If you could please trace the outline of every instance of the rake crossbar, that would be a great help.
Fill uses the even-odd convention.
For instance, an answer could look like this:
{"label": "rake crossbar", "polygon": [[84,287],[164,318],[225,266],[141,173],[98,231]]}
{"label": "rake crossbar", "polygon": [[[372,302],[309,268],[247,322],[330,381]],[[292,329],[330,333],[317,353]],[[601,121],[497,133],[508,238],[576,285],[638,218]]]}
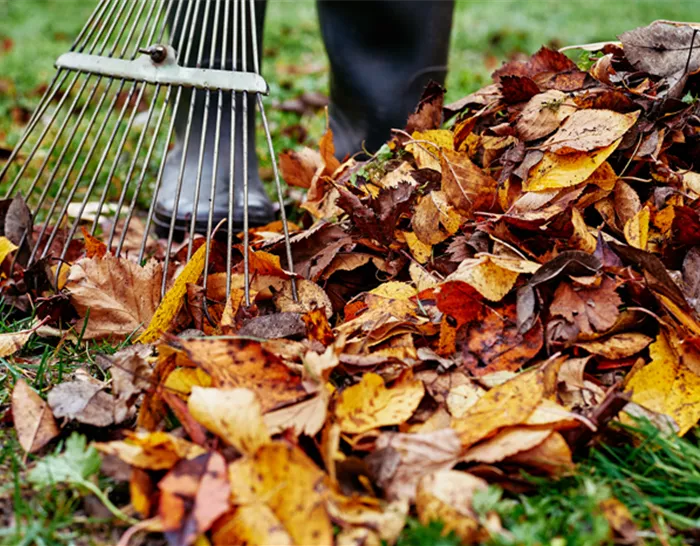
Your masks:
{"label": "rake crossbar", "polygon": [[145,54],[132,61],[108,57],[71,52],[61,55],[55,63],[57,68],[61,68],[80,71],[102,76],[121,78],[128,81],[136,81],[153,84],[172,85],[205,89],[220,89],[224,91],[241,91],[255,93],[268,94],[268,87],[264,79],[258,74],[246,72],[183,67],[177,64],[175,51],[168,47],[165,60],[159,63],[154,62],[151,55]]}

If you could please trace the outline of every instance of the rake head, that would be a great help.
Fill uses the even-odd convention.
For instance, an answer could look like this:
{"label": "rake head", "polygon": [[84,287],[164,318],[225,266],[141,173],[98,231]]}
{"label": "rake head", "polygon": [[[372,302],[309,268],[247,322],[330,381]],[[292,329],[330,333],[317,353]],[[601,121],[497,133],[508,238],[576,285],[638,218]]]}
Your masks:
{"label": "rake head", "polygon": [[[174,210],[169,221],[164,266],[166,272],[177,233],[177,206],[185,192],[193,192],[194,209],[188,220],[187,260],[192,256],[194,231],[206,231],[205,294],[210,250],[215,227],[214,208],[224,200],[228,213],[221,231],[226,231],[226,294],[231,292],[232,251],[234,240],[234,200],[235,176],[241,176],[243,207],[244,278],[246,306],[250,304],[249,251],[249,167],[248,112],[258,106],[270,154],[284,234],[288,270],[294,270],[280,181],[262,97],[269,89],[259,72],[254,0],[101,0],[68,52],[57,59],[55,75],[21,138],[0,173],[0,184],[7,189],[5,198],[23,195],[38,226],[31,232],[25,230],[19,242],[28,266],[45,257],[63,263],[82,222],[91,221],[89,231],[92,236],[106,221],[105,242],[116,256],[125,253],[125,240],[136,218],[145,216],[145,227],[138,250],[132,251],[139,263],[145,258],[168,153],[174,143],[176,111],[188,111],[182,155],[174,197]],[[228,192],[217,191],[217,174],[220,164],[229,166]],[[197,210],[202,191],[210,192],[206,213]],[[195,116],[202,116],[201,135],[193,136],[192,126]],[[212,115],[216,118],[214,140],[206,129]],[[230,127],[221,121],[230,114]],[[205,153],[205,146],[213,146],[213,153]],[[204,100],[204,109],[194,106]],[[167,285],[163,275],[162,294]]]}

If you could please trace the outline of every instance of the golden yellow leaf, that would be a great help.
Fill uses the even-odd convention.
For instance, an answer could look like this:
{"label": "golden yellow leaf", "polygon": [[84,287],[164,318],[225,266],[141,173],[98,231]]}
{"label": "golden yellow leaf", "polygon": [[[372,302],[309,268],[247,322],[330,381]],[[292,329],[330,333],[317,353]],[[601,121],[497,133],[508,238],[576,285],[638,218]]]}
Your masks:
{"label": "golden yellow leaf", "polygon": [[127,440],[93,444],[98,451],[106,454],[113,455],[125,462],[135,467],[150,470],[156,470],[171,469],[180,459],[192,459],[207,452],[204,448],[165,432],[128,432]]}
{"label": "golden yellow leaf", "polygon": [[432,247],[428,244],[424,243],[412,232],[403,232],[410,251],[413,256],[420,264],[424,264],[428,262],[432,255]]}
{"label": "golden yellow leaf", "polygon": [[636,542],[636,525],[629,511],[625,505],[616,498],[612,497],[598,503],[603,515],[612,529],[623,538],[627,542]]}
{"label": "golden yellow leaf", "polygon": [[270,442],[270,436],[267,428],[263,420],[260,403],[253,391],[243,388],[229,389],[207,388],[194,386],[188,401],[188,408],[193,418],[210,431],[218,436],[228,444],[234,446],[240,453],[252,455],[262,446]]}
{"label": "golden yellow leaf", "polygon": [[52,413],[46,402],[30,387],[23,378],[18,378],[12,392],[12,416],[19,443],[26,453],[36,452],[43,447],[59,434],[59,430]]}
{"label": "golden yellow leaf", "polygon": [[503,428],[524,423],[540,403],[545,393],[545,371],[537,368],[523,373],[504,383],[491,389],[478,399],[461,418],[453,419],[451,426],[459,435],[463,447],[467,448],[479,441],[491,436]]}
{"label": "golden yellow leaf", "polygon": [[23,330],[21,331],[4,333],[0,335],[0,357],[6,357],[10,356],[21,349],[27,342],[35,330]]}
{"label": "golden yellow leaf", "polygon": [[603,356],[612,359],[620,359],[629,357],[641,351],[651,343],[653,339],[643,334],[636,332],[628,332],[614,335],[603,339],[576,343],[577,346],[582,348],[591,353]]}
{"label": "golden yellow leaf", "polygon": [[444,525],[444,532],[454,531],[464,543],[470,543],[478,540],[479,530],[479,523],[472,506],[472,498],[477,491],[485,490],[488,486],[486,481],[465,472],[450,470],[444,470],[422,477],[418,485],[416,500],[416,508],[420,522],[425,525],[433,521],[441,521]]}
{"label": "golden yellow leaf", "polygon": [[[267,505],[294,542],[299,545],[332,545],[333,530],[325,504],[327,493],[326,476],[299,448],[280,441],[276,441],[261,447],[253,457],[245,457],[234,462],[229,465],[232,500],[235,505],[246,506],[262,502]],[[254,520],[247,525],[257,525]]]}
{"label": "golden yellow leaf", "polygon": [[567,470],[571,469],[574,465],[570,448],[562,436],[557,432],[553,432],[540,444],[528,450],[522,451],[507,459],[515,463],[532,467],[543,470],[552,475],[557,475]]}
{"label": "golden yellow leaf", "polygon": [[416,295],[417,293],[416,289],[407,283],[396,281],[389,281],[381,284],[376,288],[368,293],[392,299],[407,300]]}
{"label": "golden yellow leaf", "polygon": [[615,150],[620,145],[620,138],[608,146],[589,152],[580,152],[563,155],[551,152],[545,152],[543,159],[531,169],[528,177],[523,186],[523,191],[539,191],[571,187],[586,181],[596,170]]}
{"label": "golden yellow leaf", "polygon": [[358,384],[348,387],[340,395],[335,410],[335,417],[343,432],[360,434],[384,426],[397,425],[403,423],[413,414],[424,394],[424,387],[422,382],[409,376],[404,376],[394,384],[391,388],[387,389],[381,376],[373,373],[366,373]]}
{"label": "golden yellow leaf", "polygon": [[218,523],[212,533],[213,544],[217,546],[229,546],[235,544],[244,544],[252,546],[264,546],[268,545],[283,546],[294,546],[295,542],[283,526],[270,507],[262,502],[257,502],[237,507],[234,513],[222,517],[222,521]]}
{"label": "golden yellow leaf", "polygon": [[694,316],[677,305],[676,303],[666,296],[660,293],[656,293],[656,295],[663,305],[678,321],[695,335],[700,337],[700,324]]}
{"label": "golden yellow leaf", "polygon": [[447,408],[450,414],[454,418],[458,418],[463,417],[466,413],[478,400],[486,391],[481,387],[474,383],[470,382],[453,387],[449,392],[446,399]]}
{"label": "golden yellow leaf", "polygon": [[179,395],[183,398],[188,397],[194,386],[203,387],[210,387],[213,379],[205,371],[200,368],[194,368],[186,367],[184,368],[178,368],[169,373],[163,385],[164,388]]}
{"label": "golden yellow leaf", "polygon": [[415,131],[412,135],[412,139],[419,142],[411,142],[406,145],[406,150],[413,155],[419,168],[430,168],[437,171],[441,171],[440,162],[440,149],[445,148],[452,149],[454,136],[452,131],[438,129],[421,132]]}
{"label": "golden yellow leaf", "polygon": [[522,451],[530,449],[542,443],[552,432],[550,428],[515,427],[504,429],[493,437],[468,450],[464,456],[463,460],[467,462],[473,461],[474,462],[493,463],[501,461]]}
{"label": "golden yellow leaf", "polygon": [[137,468],[132,468],[129,484],[130,496],[132,506],[139,514],[145,518],[149,516],[152,508],[152,501],[151,497],[154,492],[154,485],[150,478],[149,474],[144,470]]}
{"label": "golden yellow leaf", "polygon": [[418,292],[435,287],[439,281],[424,268],[417,264],[412,262],[409,266],[409,274]]}
{"label": "golden yellow leaf", "polygon": [[688,369],[682,362],[669,343],[664,333],[660,333],[649,349],[651,360],[649,364],[632,375],[626,386],[626,390],[632,393],[632,401],[652,411],[665,414],[674,419],[680,428],[679,435],[683,435],[695,425],[700,419],[700,377]]}
{"label": "golden yellow leaf", "polygon": [[487,299],[495,302],[499,301],[508,294],[515,284],[519,275],[517,271],[506,269],[495,263],[490,256],[481,256],[481,257],[465,260],[461,263],[456,271],[448,276],[445,281],[459,281],[467,283],[471,286]]}
{"label": "golden yellow leaf", "polygon": [[640,211],[627,221],[624,227],[624,233],[626,241],[632,246],[642,250],[646,250],[649,233],[650,209],[645,205]]}
{"label": "golden yellow leaf", "polygon": [[13,243],[5,236],[0,236],[0,265],[5,260],[8,255],[19,248]]}
{"label": "golden yellow leaf", "polygon": [[570,242],[571,246],[575,248],[592,254],[595,250],[597,245],[597,239],[590,233],[581,213],[577,208],[572,208],[572,219],[573,233]]}
{"label": "golden yellow leaf", "polygon": [[405,524],[409,508],[409,502],[405,499],[395,500],[388,503],[379,501],[377,498],[355,495],[348,497],[332,491],[326,507],[334,522],[342,527],[355,529],[359,527],[376,530],[378,543],[383,540],[391,544],[395,543]]}
{"label": "golden yellow leaf", "polygon": [[152,343],[158,340],[168,328],[184,302],[184,298],[187,291],[187,284],[196,282],[203,273],[206,256],[206,245],[202,245],[193,255],[164,297],[155,312],[148,327],[134,342],[141,343]]}

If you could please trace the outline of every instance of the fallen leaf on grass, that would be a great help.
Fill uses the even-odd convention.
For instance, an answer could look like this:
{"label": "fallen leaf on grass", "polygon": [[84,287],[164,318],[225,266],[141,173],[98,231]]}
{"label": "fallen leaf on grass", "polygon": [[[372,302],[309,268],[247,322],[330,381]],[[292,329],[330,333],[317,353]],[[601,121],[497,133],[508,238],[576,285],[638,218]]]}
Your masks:
{"label": "fallen leaf on grass", "polygon": [[144,267],[124,258],[116,258],[108,254],[101,258],[85,258],[72,265],[65,288],[69,293],[71,302],[80,316],[84,320],[89,317],[85,326],[77,325],[75,330],[83,332],[83,339],[107,338],[114,340],[122,339],[140,330],[150,323],[160,300],[160,289],[162,265],[154,261],[148,262]]}
{"label": "fallen leaf on grass", "polygon": [[392,387],[387,388],[381,376],[373,373],[366,373],[359,383],[345,389],[340,395],[335,408],[335,417],[343,432],[357,434],[369,431],[383,426],[396,425],[402,423],[410,417],[418,406],[424,394],[423,383],[407,375],[398,380]]}
{"label": "fallen leaf on grass", "polygon": [[25,452],[30,453],[38,451],[59,434],[59,430],[51,411],[45,401],[28,385],[24,379],[20,378],[16,383],[12,392],[12,415],[19,442]]}
{"label": "fallen leaf on grass", "polygon": [[556,432],[552,432],[544,441],[532,448],[519,452],[506,460],[545,471],[554,476],[558,475],[573,468],[572,454],[568,445],[560,433]]}
{"label": "fallen leaf on grass", "polygon": [[475,492],[487,489],[488,483],[482,479],[467,473],[453,470],[443,470],[422,477],[418,485],[416,499],[416,508],[419,520],[424,526],[433,521],[440,521],[444,524],[443,533],[454,532],[465,544],[475,542],[479,539],[479,522],[477,516],[472,507],[472,499]]}
{"label": "fallen leaf on grass", "polygon": [[7,357],[12,355],[21,349],[27,342],[35,330],[31,329],[32,330],[26,330],[15,332],[9,332],[0,334],[0,357]]}
{"label": "fallen leaf on grass", "polygon": [[457,462],[462,447],[455,431],[448,427],[434,432],[410,434],[406,433],[384,432],[376,441],[375,450],[366,460],[372,474],[379,486],[383,488],[388,499],[415,499],[417,485],[421,476],[438,471],[451,469]]}
{"label": "fallen leaf on grass", "polygon": [[679,435],[683,435],[695,425],[700,419],[700,377],[692,372],[683,364],[663,333],[660,333],[649,349],[652,361],[633,375],[626,385],[626,390],[632,392],[632,401],[650,410],[667,415],[673,419],[680,428]]}
{"label": "fallen leaf on grass", "polygon": [[141,432],[129,432],[125,441],[115,441],[103,443],[97,442],[92,444],[97,450],[109,455],[114,455],[126,463],[138,468],[150,470],[158,470],[171,469],[180,459],[193,459],[207,452],[204,448],[165,432],[155,432],[151,433]]}

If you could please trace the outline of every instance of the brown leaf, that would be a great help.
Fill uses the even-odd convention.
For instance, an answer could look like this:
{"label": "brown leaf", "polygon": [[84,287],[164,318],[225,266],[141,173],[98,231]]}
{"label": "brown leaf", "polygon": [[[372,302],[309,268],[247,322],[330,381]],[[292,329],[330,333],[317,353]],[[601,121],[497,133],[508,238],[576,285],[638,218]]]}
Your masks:
{"label": "brown leaf", "polygon": [[223,388],[247,388],[256,393],[261,401],[263,413],[278,406],[298,401],[307,395],[300,376],[294,373],[276,356],[264,350],[258,342],[233,339],[218,339],[194,338],[181,341],[184,350],[192,360],[212,377],[214,387]]}
{"label": "brown leaf", "polygon": [[314,177],[320,168],[324,166],[323,160],[320,154],[314,150],[307,148],[303,148],[299,150],[286,150],[279,156],[279,165],[282,177],[288,185],[304,188],[309,188]]}
{"label": "brown leaf", "polygon": [[411,135],[414,131],[424,131],[438,129],[442,123],[442,113],[445,89],[435,82],[431,80],[425,89],[414,113],[409,116],[405,130]]}
{"label": "brown leaf", "polygon": [[441,159],[441,164],[443,176],[442,181],[442,190],[447,196],[449,202],[461,213],[471,217],[475,211],[490,210],[495,204],[495,195],[497,184],[495,180],[472,162],[467,154],[442,148]]}
{"label": "brown leaf", "polygon": [[12,355],[24,347],[24,346],[34,332],[34,330],[21,330],[23,331],[0,333],[0,357],[7,357]]}
{"label": "brown leaf", "polygon": [[595,332],[604,332],[614,325],[619,315],[618,307],[622,305],[622,301],[616,291],[616,282],[606,276],[599,287],[578,287],[566,282],[559,283],[549,310],[552,315],[559,315],[564,317],[570,322],[576,324],[580,332],[584,334],[591,334]]}
{"label": "brown leaf", "polygon": [[549,138],[543,145],[542,149],[559,154],[566,154],[578,152],[588,152],[595,149],[608,147],[620,138],[636,123],[639,113],[622,114],[609,110],[588,110],[576,110],[566,119],[556,133]]}
{"label": "brown leaf", "polygon": [[[83,320],[89,316],[83,335],[84,339],[107,338],[117,340],[143,330],[150,322],[160,302],[160,293],[162,265],[152,260],[143,267],[127,259],[106,255],[102,258],[85,258],[72,265],[66,285],[72,303]],[[80,331],[82,326],[75,327]]]}
{"label": "brown leaf", "polygon": [[557,130],[563,121],[576,110],[576,106],[568,96],[560,91],[550,90],[532,97],[521,113],[516,125],[516,129],[520,138],[525,141],[537,140],[546,136]]}
{"label": "brown leaf", "polygon": [[20,378],[16,383],[12,392],[12,414],[15,428],[20,445],[28,454],[38,451],[59,434],[59,429],[49,408],[45,401],[28,385],[24,379]]}
{"label": "brown leaf", "polygon": [[651,343],[653,339],[643,334],[634,332],[613,335],[604,339],[592,341],[580,342],[576,345],[594,354],[600,355],[612,359],[619,359],[631,356],[641,351]]}
{"label": "brown leaf", "polygon": [[390,432],[384,433],[377,439],[374,452],[367,458],[367,462],[376,481],[383,488],[388,499],[414,499],[418,482],[423,475],[442,470],[448,470],[456,464],[461,450],[459,439],[452,429],[446,428],[435,432],[415,434],[396,433]]}
{"label": "brown leaf", "polygon": [[76,380],[61,383],[52,388],[47,397],[47,401],[55,417],[64,417],[98,427],[106,427],[115,423],[115,400],[113,396],[105,392],[106,385],[84,373],[76,376]]}

